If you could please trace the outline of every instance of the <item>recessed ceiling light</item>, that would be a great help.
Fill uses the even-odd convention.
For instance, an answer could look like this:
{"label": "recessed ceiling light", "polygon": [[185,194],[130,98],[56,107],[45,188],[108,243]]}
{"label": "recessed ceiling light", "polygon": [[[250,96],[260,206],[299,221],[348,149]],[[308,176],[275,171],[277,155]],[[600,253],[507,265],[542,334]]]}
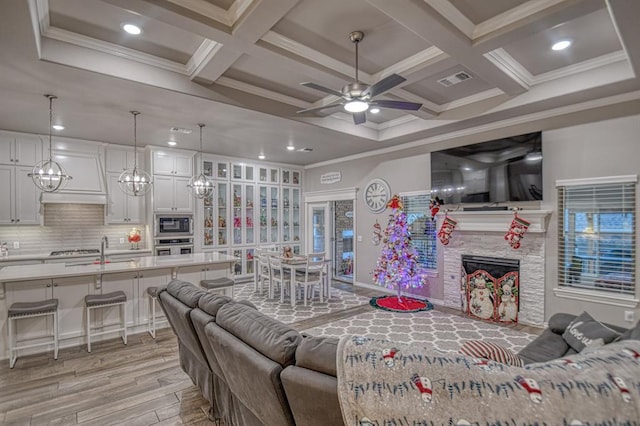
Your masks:
{"label": "recessed ceiling light", "polygon": [[169,141],[166,143],[170,146],[176,146],[177,144],[177,142],[173,141]]}
{"label": "recessed ceiling light", "polygon": [[376,114],[380,112],[380,109],[376,107],[374,107],[369,110],[371,113]]}
{"label": "recessed ceiling light", "polygon": [[267,157],[263,154],[261,154],[257,157],[261,160],[263,160]]}
{"label": "recessed ceiling light", "polygon": [[56,124],[51,126],[55,130],[59,131],[64,130],[65,127],[62,125]]}
{"label": "recessed ceiling light", "polygon": [[139,35],[142,33],[142,29],[138,26],[130,23],[123,23],[121,26],[123,30],[129,34],[134,35]]}
{"label": "recessed ceiling light", "polygon": [[556,51],[563,50],[567,48],[571,45],[571,41],[567,40],[564,40],[557,42],[552,45],[552,50]]}
{"label": "recessed ceiling light", "polygon": [[288,145],[286,149],[289,151],[294,151],[296,149],[295,146],[289,145]]}

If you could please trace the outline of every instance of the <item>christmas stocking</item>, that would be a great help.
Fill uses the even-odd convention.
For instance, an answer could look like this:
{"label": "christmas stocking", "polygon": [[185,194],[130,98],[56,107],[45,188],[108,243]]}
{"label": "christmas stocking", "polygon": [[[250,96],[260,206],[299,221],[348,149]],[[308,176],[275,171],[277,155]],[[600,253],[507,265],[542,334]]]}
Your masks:
{"label": "christmas stocking", "polygon": [[438,237],[443,245],[448,245],[450,240],[451,235],[457,224],[457,222],[451,218],[447,216],[445,216],[444,220],[438,233]]}
{"label": "christmas stocking", "polygon": [[516,215],[515,216],[510,225],[509,229],[504,237],[509,243],[513,249],[517,249],[521,246],[521,242],[520,242],[527,230],[530,225],[530,223]]}

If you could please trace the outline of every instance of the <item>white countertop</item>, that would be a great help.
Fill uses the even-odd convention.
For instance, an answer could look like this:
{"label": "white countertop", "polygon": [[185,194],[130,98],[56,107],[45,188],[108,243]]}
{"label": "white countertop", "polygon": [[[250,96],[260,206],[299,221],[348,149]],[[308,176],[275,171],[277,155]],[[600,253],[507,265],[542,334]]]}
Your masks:
{"label": "white countertop", "polygon": [[[224,254],[214,252],[212,253],[202,253],[165,256],[152,256],[138,257],[126,262],[116,261],[112,263],[71,266],[66,266],[65,263],[28,265],[18,266],[8,266],[0,269],[0,282],[27,281],[31,280],[80,276],[88,276],[124,272],[193,266],[209,264],[234,264],[238,258]],[[70,263],[79,261],[82,259],[70,259]]]}
{"label": "white countertop", "polygon": [[[18,261],[38,260],[42,261],[47,260],[72,259],[93,258],[99,257],[99,253],[67,255],[53,256],[48,253],[17,254],[16,254],[10,254],[6,257],[0,257],[0,267],[3,262]],[[152,249],[141,249],[137,250],[125,249],[120,250],[105,250],[105,255],[107,256],[129,254],[133,255],[148,254],[152,253]]]}

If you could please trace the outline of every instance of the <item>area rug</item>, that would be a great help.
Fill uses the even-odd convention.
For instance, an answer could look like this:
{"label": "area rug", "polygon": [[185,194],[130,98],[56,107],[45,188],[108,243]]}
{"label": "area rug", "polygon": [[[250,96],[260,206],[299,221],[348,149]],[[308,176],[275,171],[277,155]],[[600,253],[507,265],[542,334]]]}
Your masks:
{"label": "area rug", "polygon": [[331,299],[322,303],[317,299],[308,302],[308,306],[304,306],[303,301],[299,301],[294,308],[291,307],[289,298],[285,298],[285,302],[281,303],[279,298],[269,299],[266,290],[263,294],[254,291],[254,286],[253,282],[248,282],[244,283],[237,283],[234,287],[234,298],[240,300],[244,299],[248,300],[256,306],[259,311],[284,323],[290,324],[296,322],[307,319],[340,311],[367,304],[369,301],[369,297],[359,296],[354,293],[333,288],[331,291]]}
{"label": "area rug", "polygon": [[369,301],[370,305],[378,309],[394,312],[413,312],[428,311],[433,309],[433,305],[427,300],[418,299],[413,297],[408,297],[404,296],[400,298],[394,295],[387,295],[385,296],[374,297]]}
{"label": "area rug", "polygon": [[516,330],[512,328],[474,320],[433,310],[427,312],[407,313],[398,313],[380,310],[376,310],[369,312],[304,330],[308,335],[340,337],[347,335],[358,335],[404,343],[423,343],[443,352],[458,351],[462,343],[467,340],[481,340],[497,344],[517,352],[533,340],[537,335]]}

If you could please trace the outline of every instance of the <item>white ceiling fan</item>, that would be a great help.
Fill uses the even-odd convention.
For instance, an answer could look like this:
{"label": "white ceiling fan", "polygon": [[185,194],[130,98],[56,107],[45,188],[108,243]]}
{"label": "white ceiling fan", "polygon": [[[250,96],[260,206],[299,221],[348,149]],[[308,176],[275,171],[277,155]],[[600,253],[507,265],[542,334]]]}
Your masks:
{"label": "white ceiling fan", "polygon": [[354,31],[349,34],[350,40],[356,45],[355,56],[355,82],[345,85],[340,92],[315,83],[309,82],[300,83],[301,85],[342,98],[340,100],[323,106],[305,109],[296,112],[300,114],[324,110],[341,106],[347,111],[352,113],[355,125],[361,124],[366,122],[366,116],[365,112],[371,107],[385,108],[407,110],[417,110],[421,108],[423,104],[405,101],[383,100],[375,100],[374,97],[388,91],[406,80],[405,78],[395,73],[388,76],[372,85],[361,83],[358,78],[358,44],[364,37],[363,31]]}

